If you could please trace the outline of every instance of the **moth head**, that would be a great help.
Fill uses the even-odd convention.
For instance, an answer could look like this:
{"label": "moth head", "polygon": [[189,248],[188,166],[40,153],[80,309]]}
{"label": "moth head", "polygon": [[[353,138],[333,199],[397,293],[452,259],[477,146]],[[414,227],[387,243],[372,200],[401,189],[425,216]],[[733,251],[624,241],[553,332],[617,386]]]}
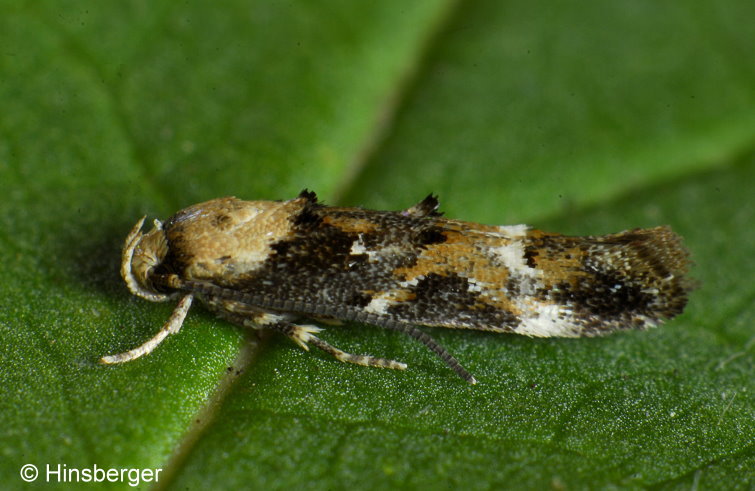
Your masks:
{"label": "moth head", "polygon": [[141,228],[146,217],[142,217],[132,229],[126,239],[122,255],[121,274],[131,293],[147,300],[157,302],[166,301],[172,298],[172,295],[166,294],[157,290],[152,281],[152,274],[156,267],[161,264],[168,251],[168,243],[160,220],[155,220],[153,229],[145,234],[141,234]]}

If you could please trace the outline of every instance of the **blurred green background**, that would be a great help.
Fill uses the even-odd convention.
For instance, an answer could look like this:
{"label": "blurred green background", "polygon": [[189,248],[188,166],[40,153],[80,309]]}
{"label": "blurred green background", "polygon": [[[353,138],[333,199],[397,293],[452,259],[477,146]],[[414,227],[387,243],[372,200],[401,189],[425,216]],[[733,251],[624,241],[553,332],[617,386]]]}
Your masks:
{"label": "blurred green background", "polygon": [[[100,1],[0,1],[0,476],[7,487],[21,487],[20,467],[64,464],[69,468],[163,468],[158,488],[362,488],[754,489],[755,392],[753,359],[755,308],[755,3],[749,0],[665,2],[392,1],[248,2]],[[693,274],[701,283],[684,315],[657,330],[619,334],[601,339],[560,340],[429,329],[481,382],[470,388],[421,346],[395,333],[357,324],[327,328],[322,337],[345,350],[399,359],[410,365],[404,373],[344,365],[319,352],[306,353],[278,335],[260,339],[195,307],[181,330],[150,356],[122,366],[98,366],[98,357],[134,347],[153,335],[169,315],[172,305],[149,303],[130,296],[118,275],[121,242],[141,214],[163,218],[194,202],[227,195],[248,199],[288,199],[306,186],[327,203],[387,209],[403,209],[434,191],[448,217],[497,224],[526,223],[556,232],[585,235],[668,223],[684,237],[696,263]],[[54,489],[41,475],[30,487]]]}

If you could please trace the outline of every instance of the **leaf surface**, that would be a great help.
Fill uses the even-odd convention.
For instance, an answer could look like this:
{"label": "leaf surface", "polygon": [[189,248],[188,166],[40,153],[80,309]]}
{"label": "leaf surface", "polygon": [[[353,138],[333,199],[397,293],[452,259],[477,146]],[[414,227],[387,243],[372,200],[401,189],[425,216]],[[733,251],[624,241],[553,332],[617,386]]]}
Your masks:
{"label": "leaf surface", "polygon": [[[5,2],[0,5],[0,266],[0,475],[17,487],[21,465],[64,464],[70,468],[162,468],[159,487],[198,488],[501,488],[591,488],[626,487],[750,489],[754,481],[755,387],[753,383],[755,207],[755,31],[745,19],[755,18],[753,2],[561,2],[332,2],[317,3],[89,2]],[[542,229],[579,236],[668,223],[683,236],[696,264],[692,275],[701,282],[684,315],[659,329],[579,340],[537,339],[464,331],[427,329],[481,381],[468,387],[429,352],[398,334],[356,324],[327,328],[322,337],[344,350],[398,359],[410,365],[405,373],[344,365],[316,351],[306,353],[280,336],[257,337],[194,307],[183,328],[147,357],[121,366],[100,366],[99,356],[130,349],[152,336],[171,313],[172,305],[149,303],[129,295],[118,275],[122,239],[140,215],[163,218],[192,203],[230,194],[246,199],[288,199],[304,188],[314,189],[324,202],[384,209],[404,209],[431,192],[439,194],[445,216],[484,223],[527,223]]]}

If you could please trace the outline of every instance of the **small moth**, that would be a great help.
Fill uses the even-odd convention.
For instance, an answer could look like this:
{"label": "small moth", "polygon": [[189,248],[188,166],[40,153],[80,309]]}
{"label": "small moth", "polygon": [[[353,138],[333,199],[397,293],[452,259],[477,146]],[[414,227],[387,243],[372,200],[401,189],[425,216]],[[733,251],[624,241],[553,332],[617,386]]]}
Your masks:
{"label": "small moth", "polygon": [[476,383],[474,376],[417,325],[513,333],[541,337],[570,337],[595,336],[618,330],[649,328],[682,313],[694,284],[685,276],[690,263],[680,238],[668,226],[631,230],[604,236],[572,237],[530,229],[525,225],[491,226],[443,218],[437,210],[440,202],[432,195],[404,211],[378,211],[320,205],[314,192],[303,190],[297,198],[286,201],[244,201],[231,197],[216,199],[183,209],[163,223],[155,219],[153,230],[142,235],[143,218],[137,222],[126,239],[122,255],[121,274],[132,294],[156,302],[178,299],[178,305],[157,336],[131,351],[101,358],[103,364],[127,362],[153,351],[169,334],[178,332],[195,297],[220,317],[240,326],[279,331],[307,351],[310,343],[345,363],[405,370],[405,363],[376,357],[346,353],[318,337],[321,327],[299,323],[301,319],[353,321],[401,331],[425,344],[468,383]]}

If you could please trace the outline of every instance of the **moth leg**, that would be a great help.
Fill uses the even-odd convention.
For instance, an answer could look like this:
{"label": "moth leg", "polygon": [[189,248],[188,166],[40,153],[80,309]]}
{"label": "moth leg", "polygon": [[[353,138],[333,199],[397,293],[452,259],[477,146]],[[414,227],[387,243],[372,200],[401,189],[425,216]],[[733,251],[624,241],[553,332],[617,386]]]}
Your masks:
{"label": "moth leg", "polygon": [[304,349],[308,351],[308,342],[342,362],[366,366],[405,370],[407,365],[397,361],[376,357],[369,355],[357,355],[345,352],[333,346],[314,335],[323,329],[310,325],[299,325],[287,323],[269,326],[286,335]]}
{"label": "moth leg", "polygon": [[168,335],[177,333],[181,328],[185,318],[191,306],[193,298],[193,294],[188,294],[181,299],[169,318],[158,333],[152,338],[140,346],[129,351],[109,356],[105,356],[100,359],[100,363],[107,364],[124,363],[133,360],[149,353],[155,349]]}
{"label": "moth leg", "polygon": [[319,338],[315,335],[323,330],[315,325],[298,325],[291,322],[295,317],[291,314],[267,312],[260,310],[238,301],[212,297],[204,299],[208,306],[222,318],[239,325],[256,329],[269,329],[277,331],[287,336],[303,349],[309,352],[309,343],[328,353],[340,361],[360,365],[405,370],[407,365],[397,361],[375,357],[368,355],[356,355],[342,351]]}

